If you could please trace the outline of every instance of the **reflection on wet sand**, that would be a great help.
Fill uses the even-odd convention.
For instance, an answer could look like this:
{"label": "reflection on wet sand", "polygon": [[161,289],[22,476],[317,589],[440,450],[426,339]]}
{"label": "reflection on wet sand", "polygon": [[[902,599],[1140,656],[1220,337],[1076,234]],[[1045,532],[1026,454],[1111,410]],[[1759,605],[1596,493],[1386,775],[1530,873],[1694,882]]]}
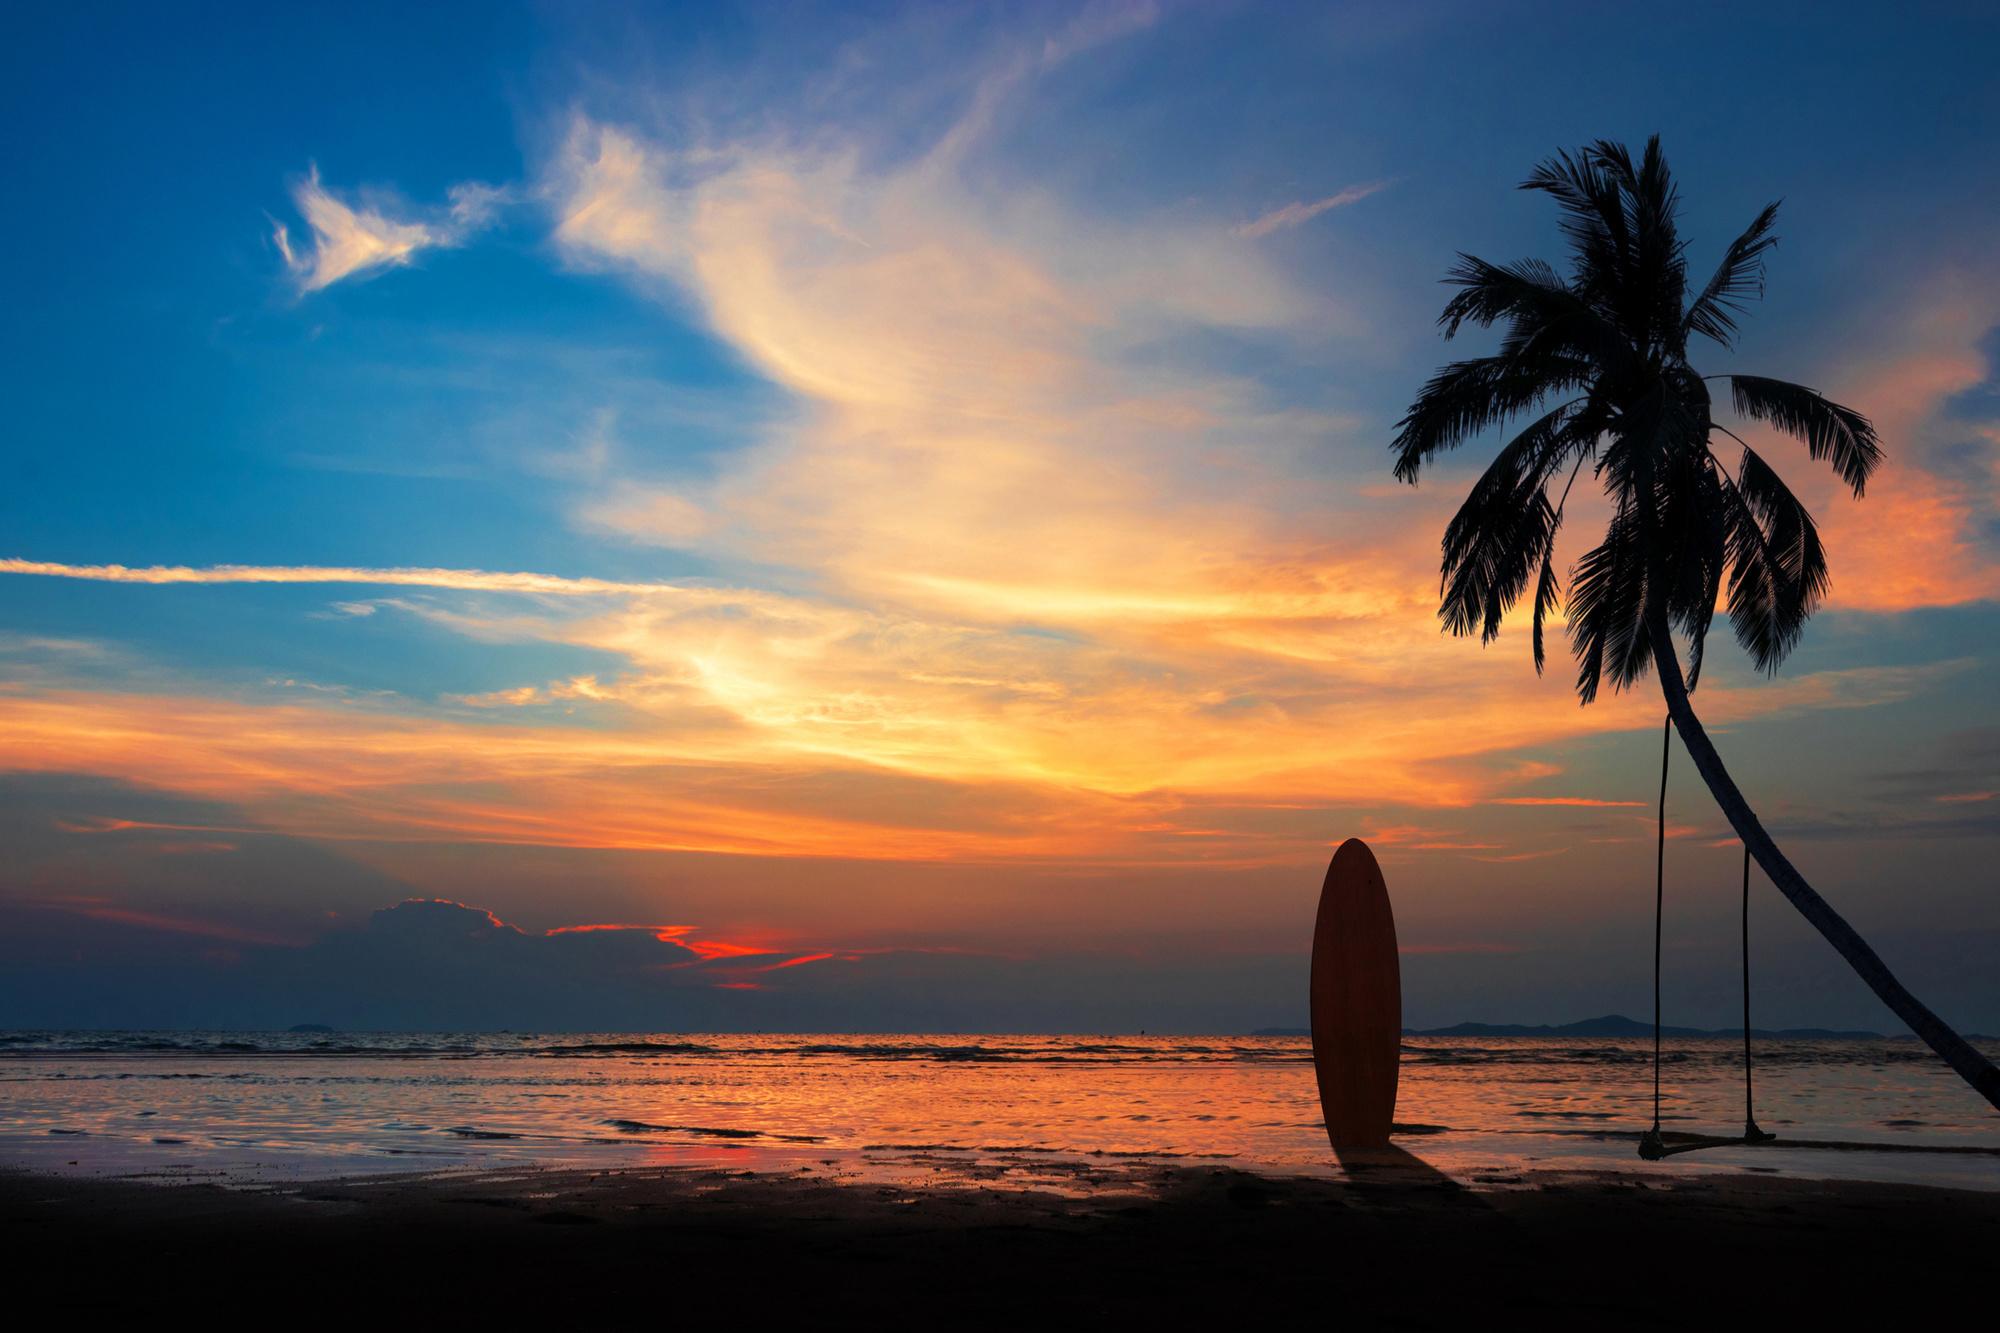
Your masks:
{"label": "reflection on wet sand", "polygon": [[[585,1035],[172,1034],[37,1034],[0,1046],[0,1163],[108,1174],[140,1172],[182,1179],[297,1180],[398,1170],[706,1165],[779,1173],[800,1169],[977,1178],[985,1188],[1059,1188],[1129,1164],[1189,1167],[1219,1163],[1270,1175],[1422,1179],[1423,1170],[1483,1190],[1538,1172],[1641,1168],[1675,1176],[1748,1170],[1995,1188],[2000,1129],[1909,1042],[1773,1042],[1759,1078],[1760,1109],[1778,1144],[1722,1145],[1645,1168],[1633,1149],[1650,1108],[1650,1042],[1406,1039],[1395,1156],[1351,1167],[1329,1155],[1306,1042],[1291,1038]],[[1690,1042],[1668,1069],[1666,1118],[1675,1139],[1740,1118],[1740,1048]]]}

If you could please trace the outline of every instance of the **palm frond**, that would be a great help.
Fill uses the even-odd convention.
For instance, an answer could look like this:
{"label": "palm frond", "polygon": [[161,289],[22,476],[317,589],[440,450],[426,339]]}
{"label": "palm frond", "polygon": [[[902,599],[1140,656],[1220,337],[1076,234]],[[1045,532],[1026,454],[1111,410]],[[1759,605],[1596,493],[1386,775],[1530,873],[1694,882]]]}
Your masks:
{"label": "palm frond", "polygon": [[1827,459],[1858,498],[1864,493],[1866,482],[1883,457],[1873,424],[1863,414],[1827,399],[1814,390],[1794,383],[1754,376],[1731,375],[1733,403],[1738,413],[1765,422],[1805,443],[1813,460]]}
{"label": "palm frond", "polygon": [[1690,660],[1687,687],[1691,692],[1697,687],[1727,562],[1728,529],[1720,493],[1723,481],[1714,459],[1704,449],[1661,489],[1663,566],[1670,571],[1671,583],[1666,591],[1668,620],[1689,638]]}
{"label": "palm frond", "polygon": [[[1760,670],[1772,671],[1792,649],[1828,586],[1825,554],[1810,514],[1752,449],[1734,478],[1709,449],[1717,427],[1710,383],[1687,360],[1692,335],[1732,344],[1739,315],[1760,295],[1779,205],[1765,207],[1727,248],[1716,271],[1691,299],[1677,188],[1656,135],[1639,154],[1607,139],[1549,157],[1522,184],[1554,200],[1568,251],[1567,267],[1532,259],[1500,266],[1462,253],[1445,280],[1455,288],[1438,321],[1447,339],[1471,326],[1500,332],[1498,354],[1446,366],[1430,379],[1400,423],[1392,446],[1397,478],[1413,482],[1431,457],[1517,419],[1533,421],[1502,448],[1467,494],[1441,541],[1440,618],[1449,631],[1490,641],[1532,584],[1532,649],[1538,674],[1546,665],[1546,620],[1566,595],[1566,627],[1583,702],[1633,683],[1651,668],[1656,632],[1689,642],[1688,689],[1701,680],[1715,618],[1724,613]],[[1867,418],[1803,386],[1752,375],[1729,378],[1736,412],[1798,438],[1860,494],[1882,458],[1881,443]],[[1599,543],[1561,576],[1553,556],[1569,489],[1551,506],[1551,480],[1571,459],[1570,485],[1588,462],[1614,513]]]}
{"label": "palm frond", "polygon": [[1544,629],[1547,615],[1556,605],[1562,590],[1554,565],[1555,543],[1561,527],[1568,497],[1585,460],[1593,454],[1605,424],[1603,404],[1593,400],[1578,411],[1564,428],[1576,442],[1576,458],[1561,496],[1557,502],[1543,547],[1532,616],[1532,651],[1537,676],[1542,675],[1546,661]]}
{"label": "palm frond", "polygon": [[1401,480],[1414,483],[1423,464],[1437,452],[1449,450],[1482,431],[1532,409],[1550,394],[1583,386],[1591,377],[1591,366],[1580,358],[1555,356],[1522,359],[1503,355],[1452,363],[1433,375],[1401,421],[1391,448],[1395,456],[1394,473]]}
{"label": "palm frond", "polygon": [[1594,700],[1607,676],[1615,689],[1622,689],[1645,674],[1651,644],[1644,622],[1652,593],[1640,525],[1631,507],[1623,507],[1612,519],[1602,544],[1582,556],[1572,574],[1569,602],[1569,635],[1579,666],[1577,689],[1583,704]]}
{"label": "palm frond", "polygon": [[1701,404],[1689,401],[1668,384],[1658,383],[1625,398],[1598,462],[1598,473],[1608,491],[1635,512],[1657,507],[1656,493],[1662,485],[1677,477],[1683,480],[1690,456],[1689,442],[1703,440]]}
{"label": "palm frond", "polygon": [[1579,299],[1568,303],[1550,301],[1538,309],[1520,311],[1512,318],[1501,341],[1500,355],[1525,362],[1555,356],[1579,358],[1591,364],[1598,374],[1622,379],[1638,369],[1630,341],[1610,316]]}
{"label": "palm frond", "polygon": [[1462,252],[1443,282],[1461,289],[1446,305],[1438,320],[1446,339],[1454,338],[1467,321],[1484,328],[1499,319],[1568,309],[1577,305],[1576,299],[1553,268],[1544,261],[1529,259],[1502,266]]}
{"label": "palm frond", "polygon": [[1575,286],[1588,297],[1618,289],[1630,250],[1630,233],[1618,189],[1590,154],[1561,151],[1537,166],[1519,188],[1544,192],[1554,199],[1563,213],[1559,225],[1573,252]]}
{"label": "palm frond", "polygon": [[1780,203],[1773,202],[1730,244],[1713,276],[1688,308],[1682,323],[1683,335],[1698,334],[1726,347],[1734,345],[1737,328],[1735,317],[1763,295],[1764,255],[1779,242],[1772,232]]}
{"label": "palm frond", "polygon": [[1482,642],[1491,642],[1534,569],[1552,549],[1557,516],[1544,491],[1549,478],[1579,443],[1567,430],[1574,409],[1566,405],[1540,418],[1503,448],[1469,493],[1443,537],[1440,617],[1453,635],[1480,634]]}
{"label": "palm frond", "polygon": [[1532,646],[1534,665],[1538,676],[1542,674],[1545,663],[1544,628],[1546,616],[1555,606],[1560,596],[1560,586],[1554,571],[1553,558],[1556,538],[1561,522],[1561,515],[1559,510],[1553,519],[1544,548],[1533,608],[1532,629]]}
{"label": "palm frond", "polygon": [[1812,515],[1761,457],[1746,446],[1736,482],[1722,487],[1730,558],[1729,612],[1736,637],[1762,672],[1773,673],[1800,639],[1806,621],[1822,600],[1830,582],[1824,551]]}
{"label": "palm frond", "polygon": [[1448,341],[1468,322],[1483,328],[1503,319],[1511,321],[1501,354],[1519,359],[1548,355],[1586,356],[1617,370],[1627,368],[1631,352],[1617,327],[1567,285],[1545,261],[1530,259],[1502,266],[1463,253],[1443,281],[1462,288],[1445,306],[1438,321]]}
{"label": "palm frond", "polygon": [[1685,256],[1677,231],[1678,193],[1657,136],[1651,136],[1636,168],[1625,145],[1599,139],[1584,154],[1615,184],[1631,243],[1621,285],[1620,322],[1635,341],[1650,345],[1666,345],[1678,338],[1678,326],[1685,287]]}

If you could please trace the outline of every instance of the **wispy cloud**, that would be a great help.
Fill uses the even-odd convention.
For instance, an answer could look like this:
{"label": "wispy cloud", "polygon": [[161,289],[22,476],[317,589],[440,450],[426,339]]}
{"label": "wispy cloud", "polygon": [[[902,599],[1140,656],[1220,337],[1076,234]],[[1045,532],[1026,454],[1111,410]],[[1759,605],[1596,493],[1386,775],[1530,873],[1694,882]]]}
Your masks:
{"label": "wispy cloud", "polygon": [[957,124],[928,152],[881,167],[829,130],[813,145],[757,138],[685,149],[633,129],[578,118],[546,173],[560,251],[575,265],[618,272],[682,309],[691,298],[718,337],[796,400],[799,408],[706,476],[666,484],[611,476],[581,513],[591,527],[728,561],[805,570],[852,602],[988,624],[1205,621],[1225,633],[1266,562],[1280,567],[1298,608],[1394,599],[1373,568],[1325,570],[1302,521],[1290,531],[1257,502],[1326,485],[1285,486],[1247,460],[1270,461],[1336,424],[1301,412],[1273,412],[1240,380],[1181,367],[1170,375],[1125,356],[1178,328],[1289,329],[1302,311],[1294,290],[1260,259],[1187,218],[1091,221],[1025,189],[998,206],[979,186]]}
{"label": "wispy cloud", "polygon": [[1490,804],[1513,806],[1542,806],[1600,808],[1643,808],[1645,803],[1640,801],[1614,800],[1584,797],[1554,796],[1536,796],[1532,797],[1501,797],[1491,799]]}
{"label": "wispy cloud", "polygon": [[1475,855],[1467,858],[1477,862],[1492,864],[1511,864],[1538,860],[1565,855],[1569,852],[1570,848],[1554,848],[1544,850],[1489,856]]}
{"label": "wispy cloud", "polygon": [[410,263],[422,250],[458,246],[471,233],[489,224],[508,194],[504,189],[474,182],[453,186],[445,207],[402,217],[390,217],[387,204],[350,203],[322,184],[316,165],[293,189],[293,200],[310,233],[309,244],[295,245],[287,225],[273,221],[273,240],[301,293],[320,290],[342,279]]}
{"label": "wispy cloud", "polygon": [[[679,585],[568,577],[538,573],[429,568],[374,568],[314,566],[162,566],[128,567],[120,564],[80,565],[0,557],[0,573],[105,582],[156,585],[199,584],[350,584],[417,587],[557,596],[696,592]],[[356,616],[373,614],[373,604],[335,603],[341,613]]]}
{"label": "wispy cloud", "polygon": [[1053,66],[1094,47],[1151,27],[1160,18],[1160,7],[1156,0],[1089,0],[1064,29],[1044,39],[1042,54],[1043,65]]}
{"label": "wispy cloud", "polygon": [[1279,231],[1299,226],[1327,212],[1353,204],[1386,188],[1391,181],[1375,181],[1348,187],[1328,196],[1313,201],[1295,201],[1231,228],[1231,234],[1242,239],[1258,239]]}

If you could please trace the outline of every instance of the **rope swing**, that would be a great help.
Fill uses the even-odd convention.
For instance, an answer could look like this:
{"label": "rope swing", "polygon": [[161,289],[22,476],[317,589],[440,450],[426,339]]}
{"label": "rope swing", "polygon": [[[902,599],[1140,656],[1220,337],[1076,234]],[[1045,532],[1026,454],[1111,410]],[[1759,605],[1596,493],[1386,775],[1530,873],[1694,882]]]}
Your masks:
{"label": "rope swing", "polygon": [[1743,1027],[1745,1082],[1745,1126],[1743,1142],[1750,1144],[1770,1142],[1778,1136],[1761,1130],[1754,1117],[1752,1070],[1752,1050],[1749,977],[1750,958],[1748,938],[1749,905],[1750,853],[1746,843],[1743,850],[1741,926],[1743,977]]}
{"label": "rope swing", "polygon": [[1661,1126],[1661,1081],[1662,1047],[1661,995],[1664,879],[1665,816],[1672,731],[1671,715],[1663,722],[1661,783],[1657,814],[1655,934],[1653,959],[1654,1039],[1653,1066],[1653,1115],[1651,1128],[1640,1137],[1638,1155],[1647,1160],[1659,1160],[1673,1154],[1729,1144],[1756,1144],[1772,1142],[1776,1136],[1760,1129],[1755,1120],[1752,1078],[1752,1042],[1750,1018],[1748,907],[1750,852],[1744,845],[1741,910],[1743,985],[1743,1029],[1745,1084],[1745,1128],[1741,1138],[1707,1138],[1670,1147],[1664,1142]]}

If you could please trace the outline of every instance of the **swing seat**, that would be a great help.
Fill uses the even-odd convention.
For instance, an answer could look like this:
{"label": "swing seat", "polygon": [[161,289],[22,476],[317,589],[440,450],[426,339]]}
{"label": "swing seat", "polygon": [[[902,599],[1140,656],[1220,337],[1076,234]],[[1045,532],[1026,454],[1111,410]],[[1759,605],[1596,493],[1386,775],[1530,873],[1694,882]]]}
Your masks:
{"label": "swing seat", "polygon": [[1670,1156],[1706,1149],[1731,1146],[1756,1146],[1775,1142],[1778,1137],[1749,1122],[1741,1136],[1720,1136],[1697,1134],[1675,1134],[1673,1143],[1667,1142],[1666,1136],[1656,1130],[1641,1134],[1637,1155],[1648,1161],[1658,1161]]}

